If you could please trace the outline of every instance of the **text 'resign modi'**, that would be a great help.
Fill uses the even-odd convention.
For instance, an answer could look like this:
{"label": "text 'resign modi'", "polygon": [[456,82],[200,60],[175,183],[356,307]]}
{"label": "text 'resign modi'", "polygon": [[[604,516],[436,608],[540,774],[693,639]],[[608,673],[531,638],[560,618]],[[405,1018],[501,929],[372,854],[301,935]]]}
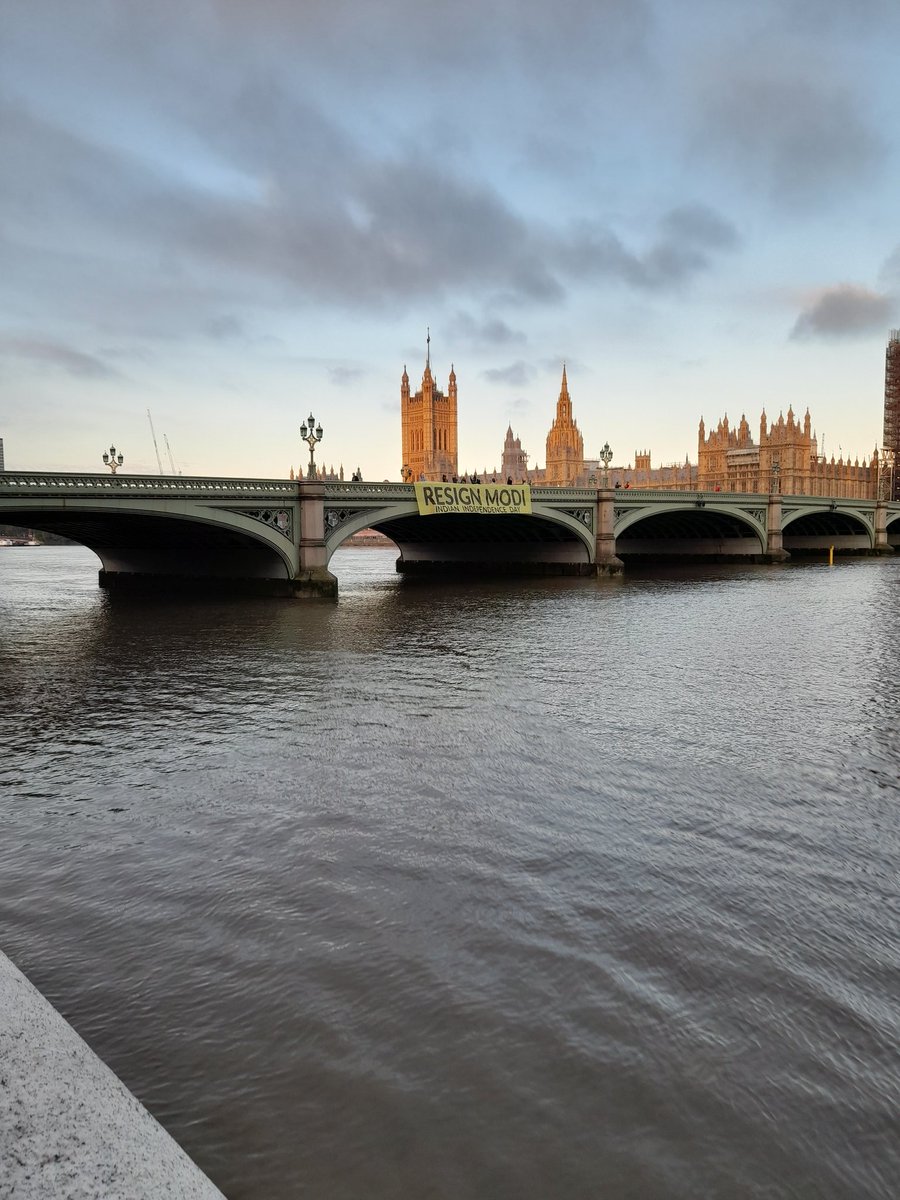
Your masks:
{"label": "text 'resign modi'", "polygon": [[417,481],[415,487],[419,515],[429,515],[455,513],[492,515],[497,514],[531,514],[531,493],[529,484],[501,484],[434,483]]}

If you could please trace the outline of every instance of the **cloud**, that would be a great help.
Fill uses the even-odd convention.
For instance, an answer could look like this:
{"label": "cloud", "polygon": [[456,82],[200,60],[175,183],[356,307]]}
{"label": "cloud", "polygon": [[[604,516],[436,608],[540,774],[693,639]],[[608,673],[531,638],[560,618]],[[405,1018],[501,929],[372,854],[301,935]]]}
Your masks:
{"label": "cloud", "polygon": [[859,286],[841,284],[823,291],[813,303],[798,316],[790,335],[792,339],[799,340],[815,338],[831,339],[852,338],[884,330],[890,322],[896,304],[892,296]]}
{"label": "cloud", "polygon": [[722,47],[719,66],[706,76],[699,91],[697,149],[717,166],[724,164],[754,190],[761,190],[779,203],[797,207],[822,206],[849,189],[861,187],[877,169],[882,158],[884,143],[849,84],[842,83],[838,73],[816,62],[814,54],[806,62],[784,49],[780,55],[767,43],[762,47]]}
{"label": "cloud", "polygon": [[671,244],[679,243],[707,250],[720,249],[733,249],[739,242],[738,233],[734,226],[708,206],[695,203],[674,208],[664,215],[660,222],[661,233]]}
{"label": "cloud", "polygon": [[879,278],[889,284],[900,284],[900,245],[898,245],[885,261],[882,266],[879,272]]}
{"label": "cloud", "polygon": [[204,332],[211,338],[218,341],[241,341],[246,339],[246,332],[243,322],[237,317],[233,315],[219,315],[211,318],[204,323]]}
{"label": "cloud", "polygon": [[546,71],[575,62],[613,64],[642,53],[651,25],[651,12],[646,0],[571,0],[565,7],[553,9],[542,0],[498,0],[487,13],[481,0],[457,0],[451,7],[436,5],[424,10],[418,0],[384,0],[376,6],[358,4],[358,0],[282,0],[213,0],[212,6],[221,20],[229,23],[238,38],[274,36],[302,51],[312,38],[324,42],[338,61],[370,73],[380,62],[395,62],[401,46],[405,73],[415,74],[424,67],[429,78],[454,75],[461,68],[483,72],[500,70],[507,64],[541,66]]}
{"label": "cloud", "polygon": [[358,382],[365,374],[363,368],[346,365],[337,365],[328,367],[328,374],[330,382],[337,387],[343,387]]}
{"label": "cloud", "polygon": [[[68,277],[67,294],[89,298],[92,311],[118,326],[133,312],[145,330],[159,323],[183,331],[185,316],[219,341],[241,338],[242,318],[221,310],[236,299],[273,301],[281,307],[301,302],[360,308],[380,302],[410,304],[427,295],[441,297],[457,292],[539,306],[558,305],[573,284],[588,281],[662,290],[683,285],[738,242],[733,226],[702,204],[671,209],[647,232],[646,245],[630,248],[603,222],[575,222],[559,227],[520,214],[484,180],[455,177],[410,145],[402,157],[376,158],[311,105],[271,82],[241,88],[230,108],[200,121],[227,164],[216,186],[171,172],[131,150],[100,144],[19,109],[7,110],[1,149],[13,183],[7,201],[13,245],[23,277],[35,244],[46,263],[24,286],[36,289],[44,279],[55,297],[60,296],[59,278]],[[463,316],[459,320],[478,344],[499,346],[521,341],[522,335],[495,315],[477,323]]]}
{"label": "cloud", "polygon": [[711,267],[714,253],[734,248],[740,240],[734,226],[709,207],[697,204],[673,208],[661,216],[645,250],[629,250],[615,233],[604,225],[581,223],[573,236],[561,249],[561,256],[571,272],[593,279],[606,277],[620,280],[641,290],[663,290],[686,283],[695,275]]}
{"label": "cloud", "polygon": [[519,360],[505,367],[488,369],[483,372],[483,377],[492,383],[515,386],[524,386],[533,380],[536,375],[535,368],[526,362]]}
{"label": "cloud", "polygon": [[121,378],[121,374],[99,358],[73,349],[55,341],[32,336],[22,336],[0,335],[0,356],[22,359],[36,364],[56,369],[77,377],[99,379]]}
{"label": "cloud", "polygon": [[473,345],[484,347],[498,347],[524,343],[527,337],[522,331],[513,329],[504,321],[497,317],[489,317],[478,320],[469,313],[460,310],[452,317],[448,326],[448,336],[455,341],[466,339]]}

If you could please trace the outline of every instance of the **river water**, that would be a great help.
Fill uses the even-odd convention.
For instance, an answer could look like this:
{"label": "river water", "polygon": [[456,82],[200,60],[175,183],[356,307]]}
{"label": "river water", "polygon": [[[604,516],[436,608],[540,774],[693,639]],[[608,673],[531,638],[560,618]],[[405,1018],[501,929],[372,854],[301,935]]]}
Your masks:
{"label": "river water", "polygon": [[338,604],[264,600],[135,600],[98,591],[94,556],[78,548],[0,549],[0,944],[233,1200],[438,1200],[892,1198],[900,1194],[900,916],[897,887],[900,780],[900,560],[668,571],[604,581],[568,579],[427,585],[398,579],[385,549],[341,550],[332,564],[342,586]]}

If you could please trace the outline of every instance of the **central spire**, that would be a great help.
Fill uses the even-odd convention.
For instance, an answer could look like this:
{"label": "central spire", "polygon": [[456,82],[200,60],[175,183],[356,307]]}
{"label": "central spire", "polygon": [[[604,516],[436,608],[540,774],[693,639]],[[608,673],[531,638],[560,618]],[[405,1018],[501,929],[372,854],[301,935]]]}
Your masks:
{"label": "central spire", "polygon": [[431,326],[427,327],[426,348],[426,368],[430,371],[430,327]]}

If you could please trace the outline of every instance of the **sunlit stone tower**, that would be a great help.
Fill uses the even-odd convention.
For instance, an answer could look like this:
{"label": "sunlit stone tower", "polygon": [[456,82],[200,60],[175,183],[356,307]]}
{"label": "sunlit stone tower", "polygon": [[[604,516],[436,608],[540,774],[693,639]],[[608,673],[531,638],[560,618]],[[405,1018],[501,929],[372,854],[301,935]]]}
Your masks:
{"label": "sunlit stone tower", "polygon": [[884,408],[883,447],[885,454],[885,498],[892,500],[900,500],[900,328],[891,331],[886,350],[885,371],[885,395]]}
{"label": "sunlit stone tower", "polygon": [[556,417],[546,439],[546,483],[550,485],[574,485],[584,472],[584,456],[583,437],[572,416],[572,408],[568,390],[565,364],[562,373],[561,391],[558,399]]}
{"label": "sunlit stone tower", "polygon": [[423,476],[428,479],[440,479],[444,474],[449,478],[458,473],[457,460],[457,386],[455,373],[452,364],[446,396],[438,389],[430,370],[430,330],[427,339],[426,363],[420,390],[411,396],[408,374],[405,365],[401,381],[401,407],[403,464],[407,471],[407,477],[416,480]]}

